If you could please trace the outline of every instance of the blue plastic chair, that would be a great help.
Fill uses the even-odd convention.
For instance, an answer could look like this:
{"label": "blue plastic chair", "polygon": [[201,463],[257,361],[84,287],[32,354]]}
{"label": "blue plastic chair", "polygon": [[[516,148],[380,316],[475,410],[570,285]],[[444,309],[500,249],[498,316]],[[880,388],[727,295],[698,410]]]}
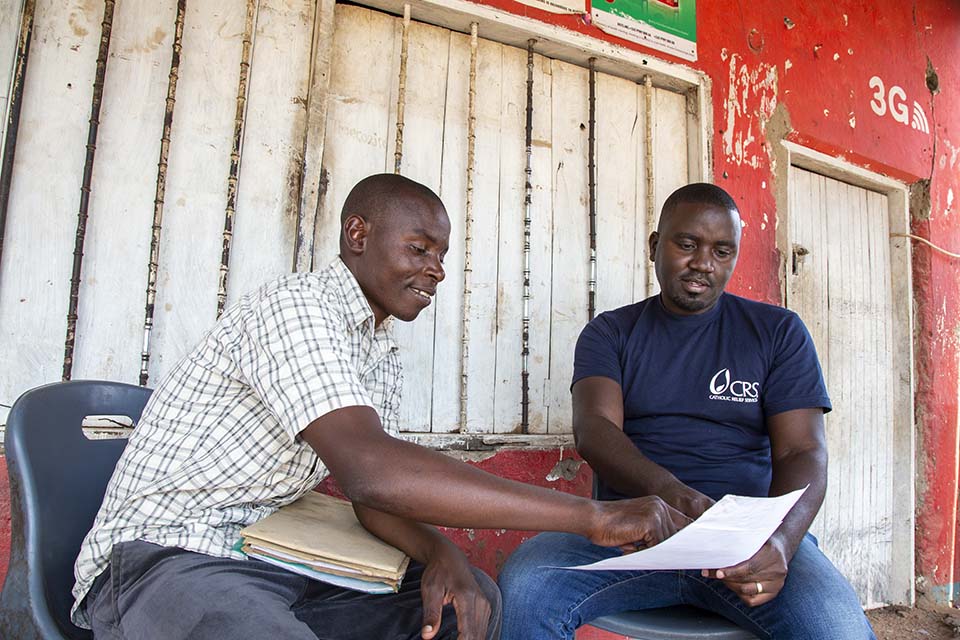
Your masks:
{"label": "blue plastic chair", "polygon": [[73,566],[83,538],[91,527],[104,495],[106,485],[125,445],[124,439],[90,440],[82,432],[82,420],[89,415],[125,415],[137,421],[151,393],[149,389],[115,382],[75,381],[48,385],[25,392],[14,404],[8,417],[5,441],[11,500],[11,557],[0,599],[0,637],[22,640],[89,640],[93,634],[70,623],[69,611],[72,604]]}
{"label": "blue plastic chair", "polygon": [[[595,619],[587,624],[592,627],[629,637],[635,640],[756,640],[756,636],[741,628],[719,615],[696,607],[688,606],[674,606],[649,610],[624,612]],[[594,473],[592,495],[596,500],[598,493],[598,478]]]}

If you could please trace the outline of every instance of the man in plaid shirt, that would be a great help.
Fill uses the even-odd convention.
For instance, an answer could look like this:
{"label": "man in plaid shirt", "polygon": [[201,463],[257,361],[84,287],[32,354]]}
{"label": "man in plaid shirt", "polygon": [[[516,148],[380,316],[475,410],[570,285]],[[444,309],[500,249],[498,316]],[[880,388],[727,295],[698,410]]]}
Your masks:
{"label": "man in plaid shirt", "polygon": [[[605,504],[496,477],[448,457],[397,438],[401,367],[391,330],[393,318],[409,322],[430,304],[444,275],[443,264],[451,225],[440,199],[426,187],[400,176],[385,173],[361,180],[347,197],[341,217],[340,255],[325,271],[287,275],[243,297],[165,378],[153,394],[110,480],[102,506],[76,562],[74,622],[92,628],[97,639],[262,638],[458,638],[474,640],[499,637],[500,597],[495,583],[469,564],[463,553],[431,525],[561,531],[584,535],[598,545],[655,544],[689,520],[655,497]],[[399,594],[371,595],[320,583],[245,556],[233,548],[241,530],[310,490],[332,472],[366,528],[414,558]]]}

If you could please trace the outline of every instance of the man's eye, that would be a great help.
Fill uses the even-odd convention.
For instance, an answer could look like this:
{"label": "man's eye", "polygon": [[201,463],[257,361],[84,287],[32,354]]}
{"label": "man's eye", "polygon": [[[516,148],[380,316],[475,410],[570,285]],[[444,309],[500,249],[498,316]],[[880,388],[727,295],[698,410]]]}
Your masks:
{"label": "man's eye", "polygon": [[422,255],[426,254],[426,249],[423,247],[416,245],[410,245],[411,250],[413,250],[415,254]]}
{"label": "man's eye", "polygon": [[680,248],[687,251],[695,249],[695,245],[691,243],[680,243]]}

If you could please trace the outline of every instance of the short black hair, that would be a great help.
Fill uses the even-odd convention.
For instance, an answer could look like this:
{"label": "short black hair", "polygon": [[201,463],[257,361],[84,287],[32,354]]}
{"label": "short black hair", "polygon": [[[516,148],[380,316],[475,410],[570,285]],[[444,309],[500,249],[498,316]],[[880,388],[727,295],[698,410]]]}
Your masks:
{"label": "short black hair", "polygon": [[398,174],[382,173],[369,176],[359,181],[348,194],[341,211],[341,225],[352,215],[356,215],[370,222],[374,222],[381,214],[395,206],[399,198],[417,199],[428,202],[434,202],[443,207],[441,199],[428,187]]}
{"label": "short black hair", "polygon": [[692,183],[676,189],[667,199],[662,206],[660,220],[661,224],[679,204],[703,204],[712,205],[739,214],[739,209],[734,199],[723,189],[716,185],[708,183]]}

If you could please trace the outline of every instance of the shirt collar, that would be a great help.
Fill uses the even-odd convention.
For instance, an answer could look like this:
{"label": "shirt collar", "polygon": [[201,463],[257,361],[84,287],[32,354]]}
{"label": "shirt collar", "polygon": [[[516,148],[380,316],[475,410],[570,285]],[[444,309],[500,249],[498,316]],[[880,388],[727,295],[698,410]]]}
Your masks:
{"label": "shirt collar", "polygon": [[381,323],[380,327],[375,327],[375,315],[357,280],[338,255],[329,266],[336,280],[343,295],[344,313],[351,326],[356,327],[367,324],[374,336],[375,341],[386,340],[385,348],[392,351],[398,350],[394,338],[394,317],[388,317]]}

